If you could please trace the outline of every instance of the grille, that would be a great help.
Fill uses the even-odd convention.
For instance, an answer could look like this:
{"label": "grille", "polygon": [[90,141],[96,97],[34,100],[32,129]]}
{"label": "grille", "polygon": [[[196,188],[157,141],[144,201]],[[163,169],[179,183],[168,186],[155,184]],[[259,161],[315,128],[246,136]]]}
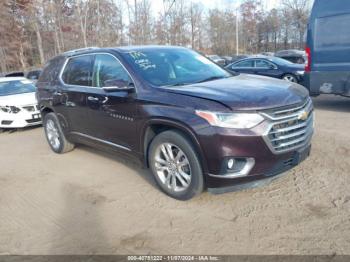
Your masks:
{"label": "grille", "polygon": [[26,111],[32,112],[36,111],[35,106],[23,106],[23,109],[28,110]]}
{"label": "grille", "polygon": [[31,119],[25,121],[28,123],[34,123],[42,121],[41,120],[41,118],[37,118],[39,119]]}
{"label": "grille", "polygon": [[271,120],[271,125],[268,132],[266,136],[269,147],[276,153],[287,152],[303,146],[310,142],[311,137],[313,133],[313,106],[310,98],[307,102],[300,106],[291,107],[286,109],[267,112],[264,112],[263,115]]}

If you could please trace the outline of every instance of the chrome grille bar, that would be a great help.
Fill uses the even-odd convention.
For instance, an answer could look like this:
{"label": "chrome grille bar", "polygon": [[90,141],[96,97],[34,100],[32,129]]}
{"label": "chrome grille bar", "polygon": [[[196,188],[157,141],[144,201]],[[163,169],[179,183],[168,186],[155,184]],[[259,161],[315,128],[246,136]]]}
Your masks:
{"label": "chrome grille bar", "polygon": [[276,109],[275,111],[263,112],[261,114],[270,120],[270,125],[264,138],[271,151],[277,154],[288,152],[306,145],[310,142],[313,132],[313,107],[311,99],[308,99],[304,104],[286,109]]}

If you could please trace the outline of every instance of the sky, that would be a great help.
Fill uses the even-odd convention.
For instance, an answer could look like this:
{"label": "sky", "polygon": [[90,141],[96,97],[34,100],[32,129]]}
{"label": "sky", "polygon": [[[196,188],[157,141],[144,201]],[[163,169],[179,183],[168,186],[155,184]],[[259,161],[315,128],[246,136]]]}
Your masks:
{"label": "sky", "polygon": [[[226,4],[229,4],[234,8],[238,7],[243,1],[241,0],[192,0],[192,2],[196,2],[201,3],[207,8],[217,8],[222,9],[228,5]],[[276,7],[280,4],[281,0],[261,0],[264,8],[265,9],[269,10]],[[163,12],[163,0],[152,0],[152,8],[155,14],[156,13]]]}

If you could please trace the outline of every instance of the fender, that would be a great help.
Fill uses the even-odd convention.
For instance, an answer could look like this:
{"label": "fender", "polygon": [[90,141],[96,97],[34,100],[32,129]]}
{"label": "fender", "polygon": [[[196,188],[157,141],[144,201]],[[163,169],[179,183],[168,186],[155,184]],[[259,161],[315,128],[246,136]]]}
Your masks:
{"label": "fender", "polygon": [[150,126],[153,125],[163,125],[175,128],[181,131],[186,135],[188,135],[195,148],[196,152],[198,153],[201,164],[203,169],[203,173],[206,174],[208,173],[208,169],[204,156],[200,143],[192,129],[187,125],[181,122],[168,119],[169,118],[152,118],[147,121],[141,128],[142,132],[140,139],[141,152],[143,152],[144,156],[144,160],[145,166],[149,167],[148,166],[148,150],[149,144],[150,143],[146,144],[146,139],[145,139]]}

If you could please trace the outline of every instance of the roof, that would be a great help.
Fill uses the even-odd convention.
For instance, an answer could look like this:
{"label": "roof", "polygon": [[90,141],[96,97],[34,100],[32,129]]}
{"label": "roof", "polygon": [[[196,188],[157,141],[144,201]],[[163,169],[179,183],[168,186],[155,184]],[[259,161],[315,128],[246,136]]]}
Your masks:
{"label": "roof", "polygon": [[0,77],[0,82],[4,82],[15,81],[19,81],[24,80],[31,81],[24,77]]}
{"label": "roof", "polygon": [[178,46],[164,45],[142,45],[134,46],[130,45],[132,46],[109,47],[105,48],[94,47],[90,47],[71,50],[63,53],[60,55],[65,57],[70,56],[83,54],[87,54],[95,51],[100,52],[104,52],[102,51],[108,52],[113,51],[122,52],[139,51],[144,50],[148,50],[171,49],[177,48],[180,49],[185,49],[185,47]]}

